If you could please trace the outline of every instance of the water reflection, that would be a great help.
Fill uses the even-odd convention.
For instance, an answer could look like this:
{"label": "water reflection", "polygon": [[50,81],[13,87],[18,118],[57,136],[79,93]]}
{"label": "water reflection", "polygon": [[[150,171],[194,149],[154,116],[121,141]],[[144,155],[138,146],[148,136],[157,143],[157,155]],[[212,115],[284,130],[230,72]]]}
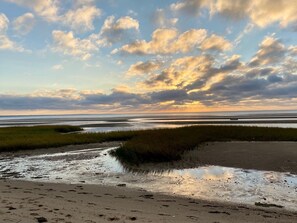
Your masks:
{"label": "water reflection", "polygon": [[120,183],[124,183],[131,187],[142,188],[154,192],[159,192],[202,199],[220,201],[228,201],[237,203],[252,204],[256,202],[262,202],[281,205],[288,209],[297,211],[297,201],[296,197],[297,189],[297,175],[285,173],[265,171],[246,170],[235,168],[230,168],[218,166],[204,166],[195,168],[163,170],[161,169],[150,172],[133,170],[125,167],[118,162],[114,157],[110,156],[109,151],[116,148],[95,148],[59,153],[27,156],[11,157],[2,157],[0,160],[0,177],[5,178],[19,178],[27,180],[32,180],[56,182],[71,183],[76,183],[85,182],[91,184],[102,184],[115,185]]}

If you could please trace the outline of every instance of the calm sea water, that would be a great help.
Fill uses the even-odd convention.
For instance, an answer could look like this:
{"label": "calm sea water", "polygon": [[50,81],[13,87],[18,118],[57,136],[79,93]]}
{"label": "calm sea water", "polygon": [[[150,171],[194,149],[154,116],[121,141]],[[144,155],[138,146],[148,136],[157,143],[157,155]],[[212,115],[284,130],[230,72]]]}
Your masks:
{"label": "calm sea water", "polygon": [[177,114],[173,113],[167,114],[162,113],[160,114],[103,114],[97,115],[89,114],[83,115],[54,115],[32,116],[0,116],[0,127],[17,126],[55,125],[71,125],[80,126],[84,128],[86,132],[103,132],[123,130],[147,129],[160,128],[172,128],[193,125],[231,125],[254,126],[276,127],[289,128],[297,128],[297,111],[248,111],[246,112],[220,112],[198,113],[181,113]]}

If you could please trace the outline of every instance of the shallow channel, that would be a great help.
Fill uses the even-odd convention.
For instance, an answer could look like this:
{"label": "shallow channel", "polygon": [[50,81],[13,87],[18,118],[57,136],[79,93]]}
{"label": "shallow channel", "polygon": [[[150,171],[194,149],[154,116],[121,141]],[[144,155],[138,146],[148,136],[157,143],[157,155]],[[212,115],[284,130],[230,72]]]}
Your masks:
{"label": "shallow channel", "polygon": [[248,170],[237,168],[231,168],[219,166],[201,166],[196,168],[186,169],[174,169],[165,171],[149,172],[149,173],[130,171],[126,169],[113,157],[109,155],[109,151],[116,148],[95,148],[58,153],[35,155],[0,157],[0,177],[5,178],[47,182],[99,184],[110,185],[125,184],[129,187],[136,188],[141,188],[153,192],[159,192],[168,194],[222,202],[230,202],[244,204],[255,204],[255,202],[280,205],[289,210],[297,211],[297,176],[289,173],[268,171]]}

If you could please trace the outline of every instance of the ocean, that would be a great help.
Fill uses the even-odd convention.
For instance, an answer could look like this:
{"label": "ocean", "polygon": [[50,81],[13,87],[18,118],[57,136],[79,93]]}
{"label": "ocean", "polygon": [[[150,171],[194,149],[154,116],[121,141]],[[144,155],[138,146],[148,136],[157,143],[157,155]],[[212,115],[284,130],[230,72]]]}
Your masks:
{"label": "ocean", "polygon": [[99,114],[63,115],[43,115],[21,116],[0,116],[0,127],[19,126],[55,125],[70,125],[81,126],[85,132],[99,132],[124,131],[144,129],[165,128],[173,128],[194,125],[230,125],[253,126],[271,127],[292,128],[297,128],[297,110],[289,111],[265,111],[223,112],[185,113],[176,113],[132,114]]}

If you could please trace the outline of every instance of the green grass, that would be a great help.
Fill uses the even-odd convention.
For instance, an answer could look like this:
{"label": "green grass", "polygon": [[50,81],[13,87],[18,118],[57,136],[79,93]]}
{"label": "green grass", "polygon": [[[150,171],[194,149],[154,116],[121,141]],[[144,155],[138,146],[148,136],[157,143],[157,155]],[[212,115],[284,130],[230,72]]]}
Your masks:
{"label": "green grass", "polygon": [[78,127],[70,126],[37,126],[35,127],[18,127],[0,128],[0,151],[10,151],[32,149],[55,147],[67,145],[94,143],[110,141],[126,141],[121,147],[113,151],[112,154],[117,157],[120,161],[131,164],[138,164],[146,162],[162,162],[179,160],[185,151],[191,150],[205,142],[216,141],[230,141],[234,140],[241,141],[297,141],[297,129],[272,128],[258,127],[222,126],[196,126],[171,129],[163,129],[136,131],[128,131],[104,133],[87,133],[81,134],[75,132],[82,130]]}
{"label": "green grass", "polygon": [[0,128],[0,151],[8,151],[23,150],[54,147],[69,145],[95,143],[109,141],[124,141],[132,138],[136,133],[128,132],[97,133],[88,133],[84,134],[76,133],[74,132],[83,130],[79,127],[71,126],[37,126],[33,127],[16,127]]}
{"label": "green grass", "polygon": [[174,129],[165,129],[146,131],[145,134],[139,134],[128,141],[121,147],[113,152],[112,154],[125,163],[134,164],[138,164],[148,162],[162,162],[179,160],[184,152],[193,149],[201,144],[201,143],[213,141],[230,141],[234,140],[241,141],[297,141],[297,129],[272,128],[258,127],[223,126],[194,126],[190,127],[186,127]]}

